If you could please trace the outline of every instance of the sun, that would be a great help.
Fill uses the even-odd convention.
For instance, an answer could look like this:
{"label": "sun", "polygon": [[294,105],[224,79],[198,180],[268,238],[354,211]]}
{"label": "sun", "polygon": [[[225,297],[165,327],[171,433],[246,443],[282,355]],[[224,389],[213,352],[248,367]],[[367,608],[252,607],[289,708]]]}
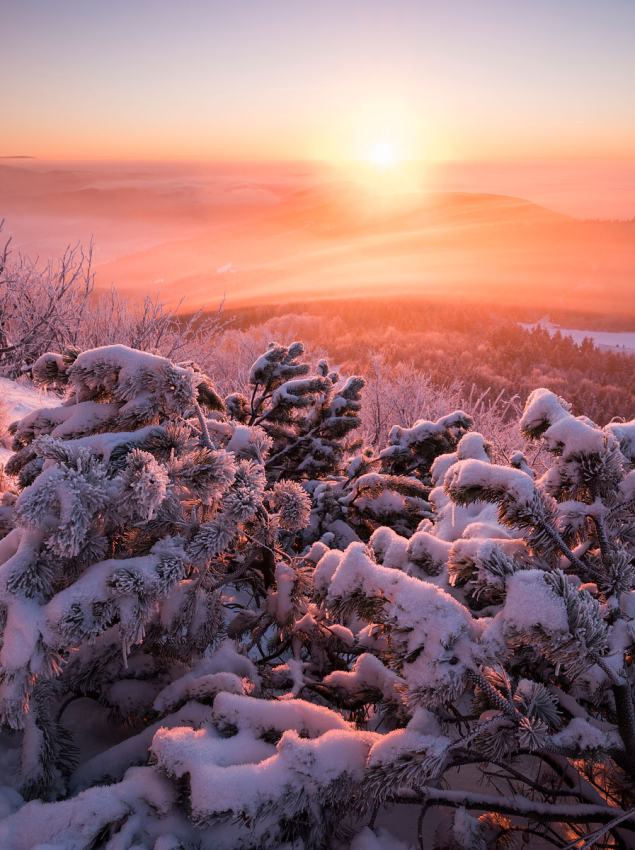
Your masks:
{"label": "sun", "polygon": [[387,169],[395,166],[399,158],[396,145],[391,141],[387,139],[383,139],[374,143],[370,149],[368,156],[368,160],[374,165],[381,168]]}

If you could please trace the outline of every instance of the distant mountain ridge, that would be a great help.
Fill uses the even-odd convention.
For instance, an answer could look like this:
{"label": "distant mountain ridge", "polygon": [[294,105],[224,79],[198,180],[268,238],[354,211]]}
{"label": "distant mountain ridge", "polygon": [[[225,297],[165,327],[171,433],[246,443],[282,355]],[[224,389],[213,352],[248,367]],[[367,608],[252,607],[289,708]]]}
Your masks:
{"label": "distant mountain ridge", "polygon": [[[206,303],[211,308],[225,296],[229,306],[334,298],[406,294],[532,304],[537,307],[635,314],[635,221],[582,221],[519,197],[481,192],[380,192],[296,166],[255,173],[237,166],[187,172],[123,164],[119,171],[60,168],[37,169],[0,164],[0,217],[6,217],[5,234],[12,235],[12,222],[19,233],[13,245],[28,252],[57,251],[69,242],[96,240],[97,286],[109,287],[112,282],[131,296],[161,290],[167,298],[183,297],[185,311]],[[232,275],[216,271],[231,266]]]}
{"label": "distant mountain ridge", "polygon": [[[518,198],[485,194],[439,193],[407,200],[402,206],[397,198],[352,197],[349,192],[312,206],[307,195],[283,203],[247,225],[232,225],[182,241],[169,242],[110,263],[99,269],[100,280],[115,280],[130,291],[141,292],[158,278],[185,295],[185,304],[212,303],[226,294],[229,305],[397,293],[479,298],[517,304],[531,298],[538,304],[563,307],[570,302],[580,309],[620,311],[632,301],[635,272],[635,223],[582,221]],[[230,263],[241,272],[219,279],[213,271]]]}

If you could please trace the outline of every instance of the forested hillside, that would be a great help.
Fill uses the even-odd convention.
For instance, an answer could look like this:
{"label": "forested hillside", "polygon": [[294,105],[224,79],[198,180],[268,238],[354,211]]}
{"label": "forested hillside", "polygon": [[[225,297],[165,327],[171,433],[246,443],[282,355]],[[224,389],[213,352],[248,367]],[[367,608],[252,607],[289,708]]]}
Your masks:
{"label": "forested hillside", "polygon": [[[389,371],[399,365],[410,366],[429,377],[439,387],[458,380],[469,390],[474,384],[480,394],[489,388],[493,398],[503,391],[507,399],[518,394],[523,402],[534,388],[544,386],[567,397],[578,414],[585,413],[603,424],[615,416],[635,417],[635,357],[631,354],[600,350],[590,341],[578,346],[568,337],[566,329],[552,337],[543,329],[526,330],[519,323],[536,323],[543,317],[538,311],[518,311],[487,304],[395,298],[322,302],[237,311],[234,326],[244,331],[263,325],[274,336],[300,335],[307,343],[324,348],[335,362],[353,370],[367,370],[372,357],[382,356]],[[560,313],[553,314],[567,327],[585,326],[619,330],[630,327],[624,318]]]}

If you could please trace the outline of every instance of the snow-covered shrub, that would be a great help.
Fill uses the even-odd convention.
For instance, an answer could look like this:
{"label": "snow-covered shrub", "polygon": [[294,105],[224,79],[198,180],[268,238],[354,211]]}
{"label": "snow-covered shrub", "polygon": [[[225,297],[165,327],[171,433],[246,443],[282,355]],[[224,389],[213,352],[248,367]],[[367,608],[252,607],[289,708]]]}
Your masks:
{"label": "snow-covered shrub", "polygon": [[592,832],[620,847],[635,847],[635,827],[626,815],[635,802],[634,672],[635,422],[599,428],[544,389],[531,394],[521,421],[522,438],[541,446],[551,461],[539,477],[519,451],[506,466],[463,411],[405,426],[396,423],[385,449],[355,448],[351,436],[359,426],[361,379],[341,379],[321,363],[312,376],[299,345],[270,347],[251,369],[251,394],[219,400],[211,381],[196,369],[120,346],[40,359],[33,373],[68,388],[62,407],[36,411],[12,427],[15,453],[8,466],[20,483],[6,506],[7,533],[0,540],[0,685],[3,737],[0,846],[28,850],[36,847],[171,850],[303,847],[312,850],[351,840],[351,849],[406,846],[377,825],[383,807],[406,802],[418,823],[420,846],[442,848],[561,847]]}

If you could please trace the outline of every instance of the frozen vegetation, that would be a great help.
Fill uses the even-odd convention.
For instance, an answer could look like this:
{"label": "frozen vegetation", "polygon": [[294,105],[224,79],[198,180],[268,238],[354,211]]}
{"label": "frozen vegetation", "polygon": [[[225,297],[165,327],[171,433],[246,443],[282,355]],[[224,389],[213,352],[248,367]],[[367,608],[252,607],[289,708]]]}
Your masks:
{"label": "frozen vegetation", "polygon": [[[597,425],[549,389],[535,389],[523,404],[467,396],[458,384],[442,390],[430,383],[411,384],[404,419],[386,401],[395,385],[334,370],[322,356],[308,357],[302,344],[267,344],[230,372],[231,341],[208,328],[207,366],[191,358],[192,347],[205,345],[197,324],[183,337],[172,319],[158,340],[162,312],[145,327],[153,344],[109,338],[83,347],[79,335],[41,352],[18,316],[3,325],[5,371],[30,377],[42,402],[18,408],[7,430],[12,448],[0,480],[0,847],[12,850],[412,850],[483,850],[598,847],[635,848],[635,589],[635,421]],[[55,296],[37,320],[60,334]],[[5,414],[25,403],[24,376],[17,395],[6,397]]]}

